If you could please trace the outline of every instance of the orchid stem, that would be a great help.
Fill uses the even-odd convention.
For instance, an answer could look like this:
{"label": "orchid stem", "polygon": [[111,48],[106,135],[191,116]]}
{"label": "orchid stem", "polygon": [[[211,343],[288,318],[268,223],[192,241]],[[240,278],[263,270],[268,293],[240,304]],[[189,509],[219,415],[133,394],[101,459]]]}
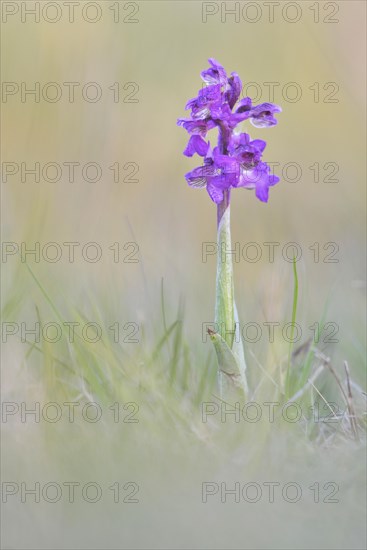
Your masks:
{"label": "orchid stem", "polygon": [[[217,262],[216,285],[215,321],[218,331],[230,349],[232,349],[235,332],[234,295],[233,272],[231,246],[230,219],[230,191],[224,191],[224,198],[217,208]],[[227,384],[226,375],[219,371],[218,377],[219,391],[223,398],[224,388]]]}

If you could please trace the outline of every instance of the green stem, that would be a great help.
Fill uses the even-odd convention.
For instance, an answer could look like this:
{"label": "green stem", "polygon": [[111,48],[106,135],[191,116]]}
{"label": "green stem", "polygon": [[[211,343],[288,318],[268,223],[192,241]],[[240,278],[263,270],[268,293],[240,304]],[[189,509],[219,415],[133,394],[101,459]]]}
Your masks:
{"label": "green stem", "polygon": [[[230,398],[230,396],[237,395],[239,378],[241,379],[242,390],[246,392],[247,388],[246,372],[246,366],[242,342],[238,333],[236,341],[236,321],[238,324],[238,317],[235,304],[234,293],[232,254],[230,224],[230,189],[223,191],[223,200],[217,207],[217,262],[216,285],[215,321],[218,331],[223,340],[223,344],[217,343],[216,349],[218,360],[218,382],[220,397],[225,398]],[[232,132],[223,125],[219,124],[220,129],[218,143],[220,151],[224,155],[228,154],[228,143]],[[236,380],[228,373],[228,361],[235,364]]]}
{"label": "green stem", "polygon": [[222,337],[226,342],[230,349],[232,349],[235,329],[234,310],[234,295],[233,272],[231,248],[230,215],[230,191],[225,189],[223,201],[217,206],[217,263],[216,286],[215,322]]}
{"label": "green stem", "polygon": [[291,372],[292,355],[293,345],[294,330],[296,321],[297,314],[298,294],[298,278],[296,260],[294,256],[293,261],[293,269],[294,285],[293,294],[292,317],[291,332],[289,349],[288,354],[288,360],[286,376],[285,391],[286,398],[289,399],[290,396]]}

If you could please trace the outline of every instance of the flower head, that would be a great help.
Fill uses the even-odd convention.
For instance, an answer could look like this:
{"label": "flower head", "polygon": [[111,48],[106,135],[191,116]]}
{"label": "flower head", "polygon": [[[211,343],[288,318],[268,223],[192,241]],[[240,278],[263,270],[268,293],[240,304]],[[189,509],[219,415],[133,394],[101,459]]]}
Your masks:
{"label": "flower head", "polygon": [[257,198],[263,202],[268,202],[269,188],[279,182],[279,177],[276,176],[270,173],[270,168],[268,164],[264,162],[259,162],[255,167],[251,168],[241,167],[241,174],[236,187],[241,187],[249,189],[255,189],[255,194]]}
{"label": "flower head", "polygon": [[223,191],[235,185],[239,177],[239,166],[237,160],[228,156],[220,154],[218,146],[204,159],[204,164],[187,173],[185,177],[191,187],[205,187],[213,201],[218,204],[223,200]]}
{"label": "flower head", "polygon": [[228,149],[231,155],[235,157],[241,164],[245,168],[253,168],[260,162],[262,154],[266,146],[266,142],[262,140],[255,140],[251,141],[249,134],[245,133],[241,133],[233,136],[229,144],[229,148]]}
{"label": "flower head", "polygon": [[214,84],[227,85],[227,75],[225,70],[222,65],[217,62],[214,58],[210,58],[208,61],[211,66],[209,69],[202,71],[201,76],[203,80],[206,84]]}
{"label": "flower head", "polygon": [[[206,85],[199,91],[197,96],[187,102],[186,109],[191,111],[191,117],[186,119],[178,119],[177,124],[184,127],[191,136],[183,154],[191,158],[195,153],[204,158],[203,165],[186,174],[186,179],[191,187],[205,187],[213,201],[218,204],[223,200],[224,190],[240,187],[254,189],[257,197],[265,203],[268,199],[269,187],[275,185],[280,179],[271,173],[269,165],[262,161],[262,155],[267,143],[262,140],[251,140],[249,133],[234,133],[235,128],[244,121],[249,120],[256,127],[260,128],[274,126],[277,122],[275,114],[281,112],[281,107],[271,103],[253,105],[250,96],[239,100],[242,88],[242,83],[237,73],[232,72],[229,78],[223,66],[211,57],[209,61],[210,67],[200,74]],[[209,142],[204,139],[209,131],[215,127],[219,130],[218,145],[211,151]]]}
{"label": "flower head", "polygon": [[273,115],[282,111],[281,107],[278,106],[271,103],[264,103],[254,107],[250,111],[250,118],[253,125],[260,128],[265,127],[269,127],[277,124],[277,120]]}
{"label": "flower head", "polygon": [[193,119],[205,119],[211,117],[211,108],[212,106],[221,102],[221,87],[219,84],[205,87],[198,91],[198,96],[188,101],[186,105],[185,110],[191,109],[191,115]]}

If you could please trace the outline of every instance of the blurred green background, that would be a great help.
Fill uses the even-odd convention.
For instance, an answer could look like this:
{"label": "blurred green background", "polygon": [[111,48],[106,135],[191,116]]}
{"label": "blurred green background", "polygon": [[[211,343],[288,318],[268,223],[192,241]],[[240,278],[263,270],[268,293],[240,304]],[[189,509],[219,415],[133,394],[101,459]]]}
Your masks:
{"label": "blurred green background", "polygon": [[[252,192],[239,189],[232,194],[232,240],[239,243],[258,242],[264,255],[256,264],[242,260],[234,265],[237,302],[242,322],[290,321],[293,286],[292,264],[283,259],[279,250],[288,242],[297,242],[303,253],[298,265],[300,292],[298,316],[306,340],[312,334],[308,327],[321,319],[339,324],[338,341],[327,349],[339,369],[347,358],[354,378],[362,385],[364,380],[365,318],[365,26],[366,4],[360,1],[320,2],[295,2],[302,14],[298,22],[286,21],[295,17],[291,6],[284,17],[282,0],[270,23],[267,6],[261,1],[258,22],[245,21],[242,10],[246,2],[207,2],[216,13],[203,22],[203,3],[198,1],[147,1],[139,2],[96,2],[103,16],[94,24],[81,19],[81,5],[75,9],[75,22],[70,24],[64,4],[60,21],[49,23],[43,16],[38,24],[29,17],[22,23],[20,2],[2,2],[18,6],[20,11],[2,22],[2,81],[28,84],[57,82],[64,92],[59,102],[21,100],[19,92],[2,102],[2,162],[33,163],[96,162],[102,167],[102,178],[93,184],[82,180],[79,167],[74,183],[68,181],[66,168],[59,182],[20,180],[19,173],[2,183],[3,241],[34,243],[99,242],[104,252],[98,263],[87,263],[77,251],[75,263],[69,263],[66,253],[57,263],[27,261],[65,319],[72,320],[75,308],[94,320],[97,311],[108,323],[132,321],[143,324],[147,332],[160,332],[161,320],[161,281],[163,277],[168,318],[174,319],[180,296],[185,300],[185,333],[191,349],[192,365],[202,366],[210,346],[201,342],[202,322],[213,320],[216,256],[202,262],[202,244],[216,241],[216,208],[204,190],[190,190],[183,175],[201,162],[182,156],[188,136],[175,120],[185,115],[184,106],[201,86],[200,73],[214,56],[229,72],[236,71],[245,83],[258,83],[262,91],[261,101],[269,101],[267,82],[278,83],[273,101],[283,107],[276,127],[268,129],[245,127],[252,137],[268,141],[264,157],[267,162],[297,163],[303,172],[298,182],[282,180],[270,193],[269,204],[260,203]],[[36,307],[43,309],[43,321],[55,320],[41,293],[19,256],[13,255],[3,265],[3,298],[9,313],[4,321],[30,321],[36,319]],[[6,400],[23,399],[26,389],[36,399],[41,399],[38,386],[22,368],[28,347],[14,340],[4,347],[3,394]],[[247,542],[236,532],[227,547],[293,547],[298,536],[297,526],[293,538],[276,538],[273,546],[263,534],[259,540],[253,533]],[[188,521],[174,547],[186,547],[222,547],[229,539],[188,535],[192,525]],[[135,241],[139,244],[139,263],[113,263],[110,245]],[[306,520],[309,539],[296,547],[328,547],[330,541],[344,548],[350,544],[336,533],[333,540],[326,526],[315,540],[311,534],[312,520]],[[173,547],[172,531],[165,536],[156,531],[160,516],[135,547]],[[114,182],[110,166],[117,162],[138,164],[138,183]],[[119,81],[122,99],[131,90],[122,88],[129,81],[138,84],[137,103],[114,102],[110,86]],[[22,547],[49,546],[52,528],[32,532],[32,516],[27,516],[32,534]],[[82,519],[83,528],[64,543],[52,541],[56,549],[75,543],[94,548],[93,536],[85,538],[87,518]],[[101,100],[93,104],[82,99],[80,89],[87,82],[97,82],[103,91]],[[133,547],[135,530],[122,543],[108,524],[108,547]],[[247,345],[259,362],[267,364],[269,351],[263,341]],[[292,102],[280,92],[293,81],[303,93],[299,101]],[[325,243],[338,244],[337,263],[325,263]],[[74,103],[68,103],[65,82],[79,82]],[[280,242],[273,264],[268,262],[266,242]],[[172,513],[184,517],[191,505],[187,495]],[[41,470],[49,456],[44,448],[33,457]],[[336,182],[323,181],[331,171],[325,163],[337,164]],[[241,9],[239,22],[224,12],[224,7]],[[316,263],[309,247],[319,242],[321,259]],[[352,468],[347,451],[337,461],[342,473],[345,462]],[[273,352],[272,365],[288,349],[284,346]],[[113,448],[106,443],[106,454],[97,458],[109,462]],[[310,167],[319,162],[320,176],[317,183]],[[19,452],[17,431],[12,433],[14,454]],[[148,460],[142,460],[142,471],[149,478]],[[358,532],[352,547],[363,547]],[[113,22],[115,10],[120,6],[120,22]],[[152,512],[148,504],[143,516],[146,522]],[[191,461],[201,453],[195,444]],[[236,521],[226,509],[226,522]],[[99,515],[102,525],[107,515],[102,511]],[[10,535],[15,545],[22,539]],[[247,18],[255,18],[250,6]],[[132,524],[143,530],[137,518]],[[314,95],[317,88],[320,94],[317,102]],[[135,24],[122,19],[137,19]],[[6,465],[13,461],[12,451]],[[319,22],[314,20],[318,8]]]}
{"label": "blurred green background", "polygon": [[[292,24],[283,19],[281,6],[274,11],[274,23],[269,23],[268,8],[260,3],[260,21],[250,24],[242,16],[237,24],[230,15],[221,23],[221,7],[203,23],[201,2],[138,2],[137,23],[113,23],[112,3],[101,1],[102,19],[94,24],[81,20],[79,7],[73,24],[67,21],[67,11],[55,25],[46,21],[22,23],[19,15],[10,16],[3,26],[3,81],[33,83],[98,82],[104,91],[98,103],[86,103],[77,87],[75,103],[68,103],[66,86],[59,103],[35,102],[31,96],[22,104],[18,93],[3,104],[3,126],[8,135],[3,145],[3,161],[34,163],[97,162],[103,169],[102,179],[94,184],[82,180],[78,171],[74,184],[68,181],[66,167],[59,183],[34,182],[31,175],[24,184],[14,175],[3,188],[4,240],[34,242],[96,241],[105,244],[137,240],[150,289],[154,292],[162,276],[173,295],[184,294],[194,336],[198,332],[197,321],[212,319],[215,256],[201,263],[202,242],[215,242],[215,206],[204,191],[189,190],[183,175],[199,162],[181,155],[187,140],[186,132],[175,125],[177,117],[184,116],[184,103],[200,89],[199,72],[207,66],[207,57],[215,57],[229,70],[238,72],[244,83],[255,82],[261,86],[263,102],[269,100],[266,82],[276,82],[274,101],[284,108],[277,127],[269,129],[248,128],[252,137],[268,140],[264,160],[281,163],[280,171],[289,161],[301,166],[302,178],[294,183],[283,180],[272,190],[268,206],[260,203],[251,192],[240,190],[233,194],[232,233],[234,243],[259,242],[264,255],[257,264],[241,260],[235,267],[236,283],[244,319],[261,322],[264,309],[269,308],[269,293],[282,303],[290,293],[290,265],[276,252],[277,269],[269,263],[263,242],[276,241],[283,245],[293,240],[302,247],[301,292],[310,322],[319,320],[321,306],[330,294],[330,320],[340,323],[341,344],[352,344],[362,320],[364,264],[365,168],[364,102],[364,2],[338,2],[337,23],[323,23],[331,10],[320,3],[320,23],[314,23],[315,13],[310,2],[302,2],[302,19]],[[106,248],[101,263],[69,265],[66,255],[54,265],[43,262],[36,269],[53,284],[56,278],[64,301],[75,300],[87,283],[115,289],[114,301],[127,293],[134,304],[142,302],[139,266],[112,264]],[[139,165],[138,183],[114,183],[109,165],[133,162]],[[139,85],[138,103],[113,103],[110,87],[116,81],[121,87],[128,81]],[[314,263],[308,246],[320,242],[321,258],[333,250],[322,251],[322,246],[329,241],[339,244],[338,264]],[[293,104],[282,97],[281,90],[290,82],[296,82],[301,90],[302,98]],[[322,168],[328,162],[338,164],[337,183],[322,182],[334,167]],[[320,183],[316,183],[310,166],[320,163]],[[120,20],[134,10],[121,3]],[[320,101],[314,102],[313,84],[319,85]],[[332,95],[334,87],[322,89],[332,81],[340,88]],[[280,316],[277,310],[265,312],[268,318]],[[287,17],[293,19],[296,13],[290,9]],[[253,19],[256,14],[250,9],[247,17]],[[324,103],[328,96],[337,103]],[[289,180],[296,173],[289,168]],[[296,91],[289,87],[289,98]]]}

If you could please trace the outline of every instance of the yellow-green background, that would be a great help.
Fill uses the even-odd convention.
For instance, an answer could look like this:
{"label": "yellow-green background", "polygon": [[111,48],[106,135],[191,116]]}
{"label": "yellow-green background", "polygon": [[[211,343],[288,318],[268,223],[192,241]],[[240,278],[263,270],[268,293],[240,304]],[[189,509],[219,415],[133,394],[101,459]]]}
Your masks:
{"label": "yellow-green background", "polygon": [[[19,242],[97,242],[103,245],[103,260],[96,265],[82,261],[30,264],[40,281],[69,321],[74,307],[93,317],[91,310],[118,312],[120,321],[133,320],[151,327],[160,326],[160,284],[163,277],[168,311],[174,310],[181,294],[186,302],[186,332],[193,350],[201,348],[201,322],[213,320],[215,257],[201,263],[201,242],[216,241],[215,207],[204,190],[190,190],[183,175],[199,163],[182,155],[187,139],[186,131],[176,126],[176,118],[184,116],[184,104],[200,89],[200,75],[210,56],[219,60],[229,72],[237,71],[244,82],[280,82],[274,101],[283,107],[276,128],[267,129],[247,128],[253,138],[266,139],[265,160],[282,163],[299,162],[304,174],[298,183],[281,182],[271,190],[269,204],[261,204],[252,192],[239,189],[232,194],[232,238],[238,242],[298,242],[304,254],[298,266],[300,285],[299,320],[304,328],[320,320],[327,302],[326,320],[339,323],[339,343],[329,350],[339,367],[346,358],[355,377],[361,383],[363,376],[365,228],[365,2],[339,1],[338,24],[314,23],[311,2],[301,2],[303,18],[295,24],[285,22],[278,7],[274,23],[268,23],[266,9],[261,2],[263,18],[257,23],[221,21],[219,14],[202,23],[202,2],[192,1],[139,1],[138,24],[114,23],[107,2],[100,2],[104,17],[94,25],[77,18],[75,23],[21,23],[18,15],[2,25],[2,80],[18,82],[98,82],[103,88],[102,101],[92,105],[78,98],[72,105],[64,97],[58,104],[21,102],[18,95],[2,105],[2,159],[9,162],[99,162],[106,176],[94,185],[83,181],[50,183],[20,182],[15,176],[2,186],[3,240]],[[282,259],[278,251],[274,265],[264,260],[254,264],[243,261],[235,265],[237,301],[242,322],[290,321],[293,285],[291,264]],[[12,257],[4,267],[3,292],[20,297],[15,321],[33,319],[35,309],[44,299],[18,257]],[[24,380],[19,374],[25,351],[24,346],[11,344],[3,373],[4,395],[22,395]],[[140,264],[113,264],[107,246],[135,240],[140,244]],[[113,183],[107,167],[116,162],[134,161],[139,165],[139,184]],[[137,82],[140,88],[138,104],[113,103],[107,87],[116,82]],[[330,241],[339,244],[339,264],[314,263],[308,247],[318,241],[321,246]],[[337,162],[339,183],[315,183],[308,167],[316,163]],[[315,103],[309,86],[318,83],[336,82],[339,86],[338,103]],[[302,87],[302,99],[296,103],[285,102],[278,91],[288,82],[296,82]],[[205,536],[189,538],[190,522],[179,534],[186,544],[206,546]],[[173,545],[173,537],[161,538],[154,525],[155,540],[142,539],[145,545]],[[256,357],[265,361],[267,347],[251,346]],[[31,544],[50,544],[31,528]],[[188,496],[185,505],[176,501],[176,513],[185,515],[190,507]],[[239,548],[242,538],[236,534],[232,545]],[[109,527],[110,545],[119,547]],[[146,526],[152,510],[142,511]],[[73,540],[87,541],[82,530]],[[46,310],[45,320],[52,320],[52,312]],[[327,12],[320,1],[321,18]],[[47,453],[40,452],[41,460],[47,461]]]}

